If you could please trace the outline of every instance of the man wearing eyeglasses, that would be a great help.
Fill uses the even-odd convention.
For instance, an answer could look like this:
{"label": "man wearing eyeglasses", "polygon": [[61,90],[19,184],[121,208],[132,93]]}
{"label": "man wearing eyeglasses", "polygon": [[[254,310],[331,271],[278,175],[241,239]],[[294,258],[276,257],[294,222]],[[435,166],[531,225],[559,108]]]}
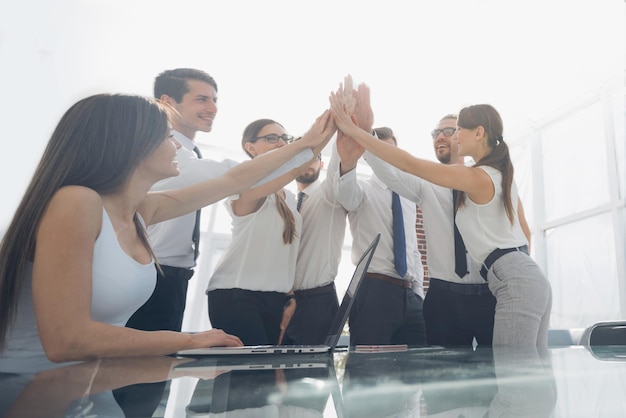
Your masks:
{"label": "man wearing eyeglasses", "polygon": [[[496,301],[479,273],[479,267],[462,249],[466,264],[460,273],[455,272],[455,247],[453,190],[435,185],[417,177],[400,171],[366,151],[365,159],[379,178],[394,191],[418,204],[422,211],[423,222],[427,245],[427,263],[430,280],[423,307],[427,338],[430,345],[472,347],[474,338],[479,345],[491,346]],[[436,157],[442,164],[464,164],[464,158],[459,156],[454,138],[457,116],[450,114],[443,117],[431,134]]]}

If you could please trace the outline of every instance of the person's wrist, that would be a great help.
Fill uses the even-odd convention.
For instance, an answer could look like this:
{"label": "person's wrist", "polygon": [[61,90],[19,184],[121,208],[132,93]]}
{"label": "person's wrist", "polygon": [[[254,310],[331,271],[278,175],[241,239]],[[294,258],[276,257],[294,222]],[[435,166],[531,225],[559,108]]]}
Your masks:
{"label": "person's wrist", "polygon": [[292,302],[295,301],[295,295],[293,294],[287,294],[285,297],[285,302],[284,304],[285,308],[291,305]]}

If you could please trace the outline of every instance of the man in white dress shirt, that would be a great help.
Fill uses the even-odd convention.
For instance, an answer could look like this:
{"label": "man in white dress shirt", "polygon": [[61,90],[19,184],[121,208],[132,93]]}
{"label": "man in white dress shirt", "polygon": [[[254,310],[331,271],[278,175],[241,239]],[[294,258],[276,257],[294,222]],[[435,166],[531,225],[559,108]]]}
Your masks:
{"label": "man in white dress shirt", "polygon": [[[454,220],[453,195],[452,190],[428,182],[420,178],[403,172],[379,159],[367,151],[364,157],[376,174],[386,185],[399,194],[418,204],[422,210],[423,222],[428,250],[427,262],[430,278],[430,283],[424,303],[424,316],[426,323],[427,340],[430,345],[472,347],[474,338],[479,345],[491,346],[492,342],[496,300],[489,290],[487,284],[479,274],[480,266],[465,254],[468,269],[461,276],[455,272]],[[443,117],[431,134],[436,157],[442,164],[464,164],[464,158],[459,156],[453,138],[456,128],[456,115],[450,114]]]}
{"label": "man in white dress shirt", "polygon": [[[377,234],[382,234],[378,246],[354,303],[349,320],[350,346],[362,345],[406,344],[412,346],[426,346],[425,326],[422,309],[423,301],[423,270],[415,232],[416,205],[406,199],[400,197],[404,232],[406,271],[403,275],[395,266],[392,206],[392,191],[373,174],[367,181],[357,180],[356,169],[358,160],[364,151],[353,139],[338,133],[337,148],[341,161],[340,167],[328,173],[336,188],[337,199],[348,212],[352,237],[352,258],[355,263]],[[373,130],[380,139],[395,145],[397,141],[389,128]]]}
{"label": "man in white dress shirt", "polygon": [[[196,183],[218,177],[238,163],[232,160],[216,161],[200,157],[195,138],[197,132],[210,132],[217,112],[217,84],[211,76],[202,70],[186,68],[179,68],[164,71],[156,77],[154,84],[154,95],[159,101],[175,110],[170,119],[174,136],[181,145],[176,154],[176,158],[180,175],[162,180],[153,186],[153,190],[164,190],[186,187]],[[181,330],[186,301],[188,282],[194,273],[198,254],[197,241],[194,236],[198,237],[199,230],[197,224],[199,213],[191,213],[187,215],[151,226],[148,230],[151,245],[160,265],[163,274],[158,273],[156,287],[151,297],[127,322],[128,327],[145,330]],[[259,185],[310,160],[313,156],[310,150],[305,150],[261,181]]]}
{"label": "man in white dress shirt", "polygon": [[[205,180],[220,176],[237,162],[227,160],[222,162],[199,158],[194,150],[197,146],[195,136],[197,132],[210,132],[217,112],[218,89],[215,80],[207,73],[197,69],[180,68],[164,71],[156,77],[154,84],[154,97],[176,110],[177,115],[170,118],[174,136],[181,146],[177,151],[176,160],[181,174],[161,181],[154,185],[153,190],[162,190],[180,188]],[[150,299],[128,321],[127,326],[145,330],[165,330],[180,331],[185,308],[188,282],[194,273],[196,262],[196,254],[192,237],[196,222],[196,213],[192,213],[157,224],[148,229],[151,245],[164,274],[158,273],[156,287]]]}
{"label": "man in white dress shirt", "polygon": [[[323,344],[330,328],[331,323],[338,308],[338,299],[334,281],[338,270],[345,233],[347,212],[336,200],[333,186],[328,180],[320,181],[319,176],[324,164],[320,154],[318,160],[312,163],[308,170],[296,179],[298,190],[298,206],[303,222],[294,283],[294,294],[297,302],[296,309],[287,329],[285,342],[295,344]],[[339,156],[333,151],[329,170],[338,170]]]}

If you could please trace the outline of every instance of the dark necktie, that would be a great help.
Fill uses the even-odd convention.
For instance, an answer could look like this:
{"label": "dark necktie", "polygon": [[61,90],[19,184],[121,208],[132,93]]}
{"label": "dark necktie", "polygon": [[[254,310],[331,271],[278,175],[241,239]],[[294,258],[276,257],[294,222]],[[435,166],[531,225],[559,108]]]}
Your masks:
{"label": "dark necktie", "polygon": [[467,262],[467,257],[466,248],[463,240],[458,229],[455,221],[456,217],[456,212],[455,208],[458,192],[457,190],[453,190],[453,213],[454,235],[455,261],[455,271],[458,276],[462,278],[468,273]]}
{"label": "dark necktie", "polygon": [[297,196],[297,211],[300,213],[303,202],[305,196],[305,192],[301,191],[300,191]]}
{"label": "dark necktie", "polygon": [[[197,260],[199,253],[199,249],[200,227],[200,221],[201,209],[196,211],[195,223],[192,235],[192,241],[194,248],[194,261]],[[193,150],[199,159],[201,159],[202,155],[198,147],[196,145]]]}
{"label": "dark necktie", "polygon": [[394,258],[395,269],[402,278],[407,274],[406,250],[405,232],[402,209],[400,199],[397,193],[392,192],[392,216],[393,220],[392,224],[393,228]]}

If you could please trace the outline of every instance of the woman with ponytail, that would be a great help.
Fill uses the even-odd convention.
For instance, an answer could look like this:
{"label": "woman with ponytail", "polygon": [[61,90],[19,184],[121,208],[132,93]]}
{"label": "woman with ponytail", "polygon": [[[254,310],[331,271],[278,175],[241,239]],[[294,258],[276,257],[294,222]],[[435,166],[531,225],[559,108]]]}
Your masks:
{"label": "woman with ponytail", "polygon": [[[310,161],[301,167],[258,187],[246,191],[225,201],[225,205],[232,218],[232,240],[218,264],[209,282],[207,291],[209,316],[213,326],[235,334],[247,345],[270,344],[280,343],[289,320],[295,311],[295,301],[292,290],[302,222],[301,215],[297,212],[295,195],[283,188],[310,166]],[[280,148],[293,141],[293,137],[287,134],[282,125],[272,119],[260,119],[249,124],[244,131],[242,139],[242,148],[252,159]],[[330,138],[335,130],[330,114],[327,110],[318,118],[313,126],[302,138],[314,135]],[[317,157],[322,148],[314,151]]]}
{"label": "woman with ponytail", "polygon": [[[402,150],[375,139],[371,134],[360,129],[353,121],[346,105],[347,98],[352,97],[353,93],[340,88],[337,93],[331,93],[331,109],[338,129],[380,158],[400,169],[438,185],[460,191],[456,203],[456,223],[471,257],[483,266],[481,273],[497,300],[494,326],[493,345],[524,346],[546,346],[551,306],[551,289],[549,283],[536,263],[528,256],[529,234],[525,234],[519,220],[522,208],[513,176],[514,172],[507,145],[502,137],[503,125],[499,113],[487,103],[466,107],[460,111],[455,134],[459,155],[472,157],[476,164],[471,167],[460,165],[445,165],[417,158]],[[359,89],[359,100],[369,104],[369,89]]]}

